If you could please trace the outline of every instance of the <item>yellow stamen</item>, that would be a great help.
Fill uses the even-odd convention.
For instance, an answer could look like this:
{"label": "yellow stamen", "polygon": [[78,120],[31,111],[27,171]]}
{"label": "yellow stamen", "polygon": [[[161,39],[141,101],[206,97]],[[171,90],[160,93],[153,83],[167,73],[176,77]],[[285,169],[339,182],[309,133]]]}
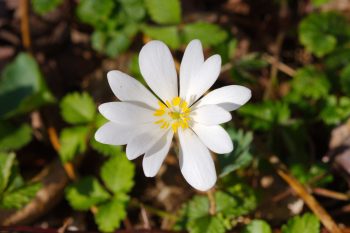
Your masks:
{"label": "yellow stamen", "polygon": [[188,105],[186,101],[182,101],[180,105],[181,110],[184,111],[187,109],[188,109]]}
{"label": "yellow stamen", "polygon": [[164,105],[161,101],[158,101],[159,109],[164,110],[168,107],[165,105]]}
{"label": "yellow stamen", "polygon": [[164,122],[164,119],[161,119],[157,121],[156,120],[155,124],[159,124]]}
{"label": "yellow stamen", "polygon": [[154,116],[162,116],[165,112],[165,110],[159,109],[154,112]]}
{"label": "yellow stamen", "polygon": [[161,128],[165,128],[165,129],[169,127],[169,123],[168,122],[164,122],[161,126]]}
{"label": "yellow stamen", "polygon": [[180,126],[183,130],[189,127],[189,124],[191,120],[190,115],[190,109],[188,106],[187,102],[183,100],[179,97],[175,97],[170,101],[165,101],[165,105],[163,102],[159,101],[158,106],[159,104],[159,108],[154,112],[154,116],[159,117],[160,117],[160,119],[155,121],[154,124],[159,124],[161,129],[168,129],[170,125],[172,129],[175,134]]}
{"label": "yellow stamen", "polygon": [[176,133],[179,126],[179,123],[177,122],[173,122],[175,123],[172,123],[171,127],[172,125],[172,128],[173,132]]}
{"label": "yellow stamen", "polygon": [[172,102],[174,106],[178,106],[179,105],[181,101],[180,97],[174,97],[172,101]]}

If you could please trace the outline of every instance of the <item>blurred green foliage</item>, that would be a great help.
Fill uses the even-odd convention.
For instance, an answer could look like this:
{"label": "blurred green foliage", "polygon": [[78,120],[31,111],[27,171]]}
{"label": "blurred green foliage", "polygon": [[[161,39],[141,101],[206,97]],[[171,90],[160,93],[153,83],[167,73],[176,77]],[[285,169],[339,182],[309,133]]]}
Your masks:
{"label": "blurred green foliage", "polygon": [[245,133],[241,130],[236,131],[232,128],[228,128],[227,130],[233,142],[235,148],[232,152],[228,154],[222,155],[218,158],[221,170],[220,177],[225,176],[238,169],[243,168],[249,165],[253,158],[251,151],[253,136],[252,132]]}
{"label": "blurred green foliage", "polygon": [[6,66],[1,73],[0,86],[0,118],[7,118],[15,115],[27,113],[43,105],[54,102],[54,98],[49,90],[39,69],[39,67],[35,59],[30,55],[26,53],[19,53],[14,61]]}
{"label": "blurred green foliage", "polygon": [[35,13],[42,15],[44,15],[53,10],[61,4],[63,3],[63,0],[31,0],[31,4],[33,9]]}
{"label": "blurred green foliage", "polygon": [[296,233],[300,232],[311,233],[319,233],[320,231],[320,223],[318,219],[315,215],[308,213],[307,213],[302,216],[296,216],[289,220],[287,224],[283,226],[282,227],[282,233]]}
{"label": "blurred green foliage", "polygon": [[0,208],[9,209],[18,209],[22,207],[28,203],[36,194],[38,190],[42,187],[41,183],[25,183],[19,171],[18,163],[14,153],[8,153],[0,152],[0,204]]}
{"label": "blurred green foliage", "polygon": [[257,198],[255,193],[252,188],[247,185],[242,181],[232,176],[226,176],[222,181],[220,191],[215,191],[215,214],[209,214],[210,202],[207,196],[196,195],[190,200],[184,204],[180,212],[180,217],[175,227],[176,230],[187,230],[192,233],[209,233],[214,232],[223,233],[233,228],[237,223],[236,218],[247,214],[256,208],[257,202]]}
{"label": "blurred green foliage", "polygon": [[253,221],[246,225],[245,229],[244,229],[243,233],[272,233],[271,227],[270,227],[268,223],[262,220],[253,220]]}

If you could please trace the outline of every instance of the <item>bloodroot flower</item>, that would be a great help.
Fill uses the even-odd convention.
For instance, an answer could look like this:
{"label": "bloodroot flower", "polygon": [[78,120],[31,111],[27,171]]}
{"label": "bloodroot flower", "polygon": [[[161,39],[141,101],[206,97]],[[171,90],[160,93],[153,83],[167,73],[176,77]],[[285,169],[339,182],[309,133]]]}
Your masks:
{"label": "bloodroot flower", "polygon": [[201,42],[197,40],[192,40],[186,49],[180,67],[179,86],[174,62],[170,50],[162,41],[151,41],[142,48],[139,57],[139,62],[141,73],[149,87],[156,95],[151,92],[138,81],[126,74],[119,71],[111,71],[107,74],[109,84],[114,94],[121,102],[113,102],[105,103],[99,106],[99,112],[110,121],[99,128],[95,135],[97,141],[105,144],[118,145],[126,145],[126,154],[131,161],[143,154],[143,169],[146,176],[151,177],[155,176],[169,151],[173,137],[177,133],[179,144],[179,159],[181,172],[188,183],[198,190],[205,191],[213,187],[217,179],[215,167],[210,151],[220,154],[228,153],[233,150],[233,145],[228,133],[219,125],[232,120],[229,112],[238,108],[247,102],[251,96],[251,91],[243,86],[232,85],[219,88],[202,97],[214,83],[220,74],[221,64],[221,57],[215,54],[206,60],[204,58]]}

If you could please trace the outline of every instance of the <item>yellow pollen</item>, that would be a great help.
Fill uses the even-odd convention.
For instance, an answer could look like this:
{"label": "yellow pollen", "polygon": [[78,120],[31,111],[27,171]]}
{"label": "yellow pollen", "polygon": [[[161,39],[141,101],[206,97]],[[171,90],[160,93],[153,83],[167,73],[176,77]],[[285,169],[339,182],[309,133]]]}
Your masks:
{"label": "yellow pollen", "polygon": [[170,101],[166,101],[165,104],[163,102],[159,101],[158,105],[160,105],[158,109],[154,111],[154,116],[158,117],[160,118],[153,123],[158,124],[159,124],[160,128],[167,129],[168,129],[170,126],[175,134],[180,126],[183,130],[189,127],[189,123],[191,119],[190,116],[190,109],[187,102],[179,97],[175,97]]}
{"label": "yellow pollen", "polygon": [[180,97],[176,97],[174,98],[173,98],[172,102],[174,106],[178,106],[180,104],[181,100],[181,98]]}

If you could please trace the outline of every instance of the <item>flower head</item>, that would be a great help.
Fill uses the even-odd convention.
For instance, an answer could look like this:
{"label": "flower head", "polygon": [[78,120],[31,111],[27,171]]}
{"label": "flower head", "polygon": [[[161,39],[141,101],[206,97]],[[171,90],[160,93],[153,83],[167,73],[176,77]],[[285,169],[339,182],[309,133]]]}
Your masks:
{"label": "flower head", "polygon": [[155,176],[169,151],[174,134],[178,134],[179,142],[179,159],[181,171],[184,177],[189,184],[198,190],[205,191],[213,187],[217,179],[214,162],[209,151],[221,154],[231,152],[234,148],[228,133],[219,125],[232,120],[229,112],[238,108],[247,102],[251,96],[250,90],[242,86],[232,85],[217,89],[207,94],[202,98],[219,76],[221,67],[221,59],[219,55],[214,55],[205,60],[200,40],[192,40],[186,49],[180,67],[179,87],[174,61],[170,51],[166,45],[160,41],[152,41],[146,44],[142,49],[139,56],[140,71],[149,87],[156,95],[154,95],[137,80],[119,71],[110,71],[107,75],[110,86],[115,95],[122,102],[113,102],[105,103],[99,106],[100,113],[110,121],[99,128],[95,135],[96,140],[102,143],[114,145],[126,145],[126,154],[129,159],[134,159],[143,154],[143,169],[146,176],[151,177]]}

